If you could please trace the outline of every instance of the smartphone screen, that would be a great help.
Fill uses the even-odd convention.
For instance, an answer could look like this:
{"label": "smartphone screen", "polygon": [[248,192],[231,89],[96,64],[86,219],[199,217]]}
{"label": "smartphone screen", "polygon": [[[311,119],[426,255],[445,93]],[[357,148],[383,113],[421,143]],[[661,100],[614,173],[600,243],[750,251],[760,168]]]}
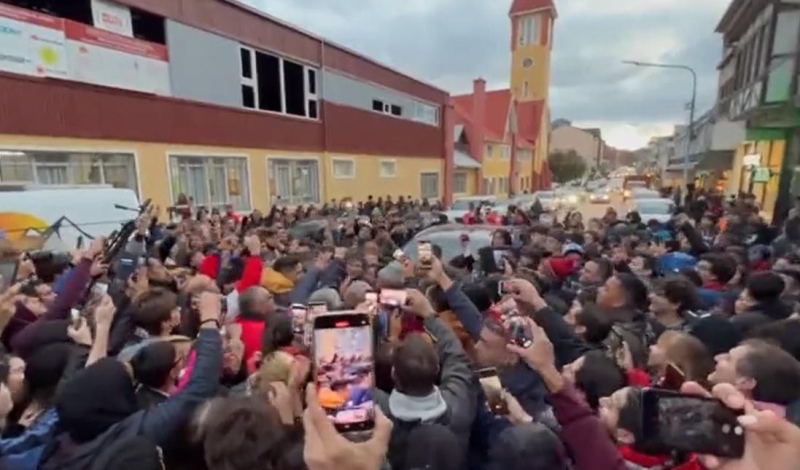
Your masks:
{"label": "smartphone screen", "polygon": [[644,445],[648,452],[668,453],[674,451],[690,453],[709,454],[725,458],[741,458],[744,452],[744,430],[736,419],[743,413],[739,410],[730,409],[718,400],[704,397],[685,395],[672,391],[651,388],[643,391],[642,402]]}
{"label": "smartphone screen", "polygon": [[92,294],[96,296],[100,296],[106,294],[108,290],[108,284],[99,282],[95,282],[97,283],[94,283],[91,290]]}
{"label": "smartphone screen", "polygon": [[508,415],[508,406],[502,394],[503,389],[496,368],[485,368],[478,371],[478,375],[480,383],[486,397],[488,407],[493,414],[505,416]]}
{"label": "smartphone screen", "polygon": [[407,292],[402,289],[381,289],[379,295],[379,303],[384,306],[393,307],[399,307],[405,305],[407,298]]}
{"label": "smartphone screen", "polygon": [[293,304],[290,308],[290,312],[292,320],[293,330],[296,334],[303,334],[305,330],[305,326],[308,318],[308,309],[305,305],[297,304]]}
{"label": "smartphone screen", "polygon": [[432,260],[433,256],[431,244],[429,241],[418,241],[418,257],[419,265],[424,268],[428,268],[432,266]]}
{"label": "smartphone screen", "polygon": [[501,271],[505,269],[505,257],[508,253],[507,250],[493,250],[493,256],[496,268]]}
{"label": "smartphone screen", "polygon": [[663,377],[659,384],[660,388],[668,390],[679,391],[682,385],[685,381],[685,375],[677,366],[672,363],[668,363],[665,369],[665,372]]}
{"label": "smartphone screen", "polygon": [[315,318],[313,343],[315,379],[319,403],[339,432],[371,430],[374,426],[374,403],[371,390],[374,385],[374,366],[373,333],[368,314],[353,311],[326,315]]}
{"label": "smartphone screen", "polygon": [[73,328],[77,328],[80,327],[81,319],[81,313],[79,309],[73,308],[70,311],[70,320],[73,327]]}

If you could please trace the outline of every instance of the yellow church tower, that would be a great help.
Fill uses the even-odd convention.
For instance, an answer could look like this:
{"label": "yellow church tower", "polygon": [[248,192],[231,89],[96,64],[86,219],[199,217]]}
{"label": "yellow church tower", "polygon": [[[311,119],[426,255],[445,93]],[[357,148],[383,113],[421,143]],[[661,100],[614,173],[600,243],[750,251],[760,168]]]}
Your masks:
{"label": "yellow church tower", "polygon": [[549,146],[549,94],[551,59],[554,27],[557,13],[553,0],[513,0],[509,12],[511,24],[511,45],[510,91],[513,101],[517,102],[516,115],[520,137],[535,141],[534,159],[532,163],[534,178],[539,179],[537,187],[542,188],[543,173],[548,172],[543,166],[546,162]]}

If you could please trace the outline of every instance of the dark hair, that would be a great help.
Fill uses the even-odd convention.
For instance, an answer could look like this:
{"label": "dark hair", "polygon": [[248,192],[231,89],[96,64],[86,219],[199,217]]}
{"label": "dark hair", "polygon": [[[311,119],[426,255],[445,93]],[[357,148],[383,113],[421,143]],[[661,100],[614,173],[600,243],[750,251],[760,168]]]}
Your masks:
{"label": "dark hair", "polygon": [[292,345],[295,337],[293,329],[292,319],[288,314],[276,312],[269,319],[264,328],[261,339],[262,353],[264,357],[279,350],[280,348]]}
{"label": "dark hair", "polygon": [[736,275],[738,263],[733,255],[726,254],[710,253],[701,257],[701,260],[709,262],[711,274],[722,284],[727,284]]}
{"label": "dark hair", "polygon": [[589,303],[583,305],[580,312],[576,317],[577,323],[585,328],[584,339],[588,344],[599,345],[608,337],[612,327],[612,323],[607,315],[595,304]]}
{"label": "dark hair", "polygon": [[170,320],[172,313],[178,306],[178,298],[176,294],[170,290],[157,288],[155,289],[150,289],[137,298],[133,304],[132,318],[135,325],[147,331],[150,335],[157,336],[161,335],[163,322]]}
{"label": "dark hair", "polygon": [[800,398],[800,363],[788,353],[779,347],[760,340],[747,340],[742,344],[748,347],[748,351],[737,363],[736,369],[739,374],[754,379],[756,384],[752,394],[754,400],[786,406]]}
{"label": "dark hair", "polygon": [[678,313],[682,314],[688,311],[696,311],[702,308],[703,304],[698,294],[696,286],[688,279],[682,276],[670,276],[657,282],[653,288],[653,292],[662,295],[671,303],[678,306]]}
{"label": "dark hair", "polygon": [[782,278],[778,274],[768,271],[766,272],[760,272],[753,275],[748,279],[746,287],[749,294],[756,302],[769,302],[777,300],[780,296],[785,288],[785,284]]}
{"label": "dark hair", "polygon": [[444,290],[438,285],[434,285],[429,287],[426,293],[426,297],[430,300],[431,305],[435,312],[439,313],[450,310],[450,306],[448,302],[447,297]]}
{"label": "dark hair", "polygon": [[276,271],[282,273],[289,271],[295,268],[300,263],[300,259],[296,256],[292,255],[286,255],[288,256],[283,256],[275,260],[272,267]]}
{"label": "dark hair", "polygon": [[793,319],[771,322],[755,328],[750,335],[753,339],[760,339],[779,346],[784,350],[793,356],[796,360],[800,361],[800,321]]}
{"label": "dark hair", "polygon": [[598,410],[600,398],[605,397],[626,386],[627,382],[626,376],[623,370],[617,365],[615,361],[606,356],[602,351],[596,350],[587,352],[583,357],[584,361],[583,365],[575,374],[575,387],[582,391],[586,399],[587,404],[594,410]]}
{"label": "dark hair", "polygon": [[142,348],[131,358],[131,364],[136,381],[148,387],[154,388],[158,389],[165,385],[176,362],[177,358],[177,354],[174,345],[168,341],[155,341]]}
{"label": "dark hair", "polygon": [[274,407],[264,402],[261,398],[254,397],[217,398],[210,403],[204,420],[201,424],[201,438],[205,463],[209,469],[222,470],[233,470],[245,468],[258,468],[264,470],[279,470],[279,461],[284,450],[283,446],[286,442],[287,434]]}
{"label": "dark hair", "polygon": [[478,310],[480,312],[485,312],[491,307],[492,303],[490,291],[488,289],[484,284],[471,282],[472,283],[466,283],[462,285],[462,291],[469,299]]}
{"label": "dark hair", "polygon": [[407,395],[420,397],[430,395],[439,376],[439,359],[436,351],[433,346],[426,341],[421,334],[410,334],[395,348],[393,356],[393,366],[395,385],[396,390]]}
{"label": "dark hair", "polygon": [[683,277],[690,281],[695,287],[701,287],[703,283],[702,279],[695,269],[691,267],[684,267],[679,270],[678,274]]}
{"label": "dark hair", "polygon": [[648,297],[648,290],[645,284],[635,275],[628,273],[617,273],[616,277],[620,284],[624,292],[627,306],[635,308],[639,310],[646,310],[649,304]]}
{"label": "dark hair", "polygon": [[610,260],[602,257],[593,257],[586,261],[586,263],[591,262],[597,264],[600,272],[601,278],[604,281],[608,279],[613,273],[614,267]]}

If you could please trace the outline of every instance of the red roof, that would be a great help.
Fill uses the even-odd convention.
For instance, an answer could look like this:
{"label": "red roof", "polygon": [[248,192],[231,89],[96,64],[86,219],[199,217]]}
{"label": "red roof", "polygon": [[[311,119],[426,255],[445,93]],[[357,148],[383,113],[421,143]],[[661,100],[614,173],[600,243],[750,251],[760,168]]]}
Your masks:
{"label": "red roof", "polygon": [[[510,89],[486,91],[486,103],[484,128],[485,132],[484,136],[487,141],[506,142],[506,127],[511,99]],[[517,103],[519,146],[525,148],[532,148],[539,135],[544,107],[544,101]],[[465,125],[468,133],[471,126],[475,125],[472,119],[473,94],[453,96],[454,109],[456,113],[456,123]]]}
{"label": "red roof", "polygon": [[509,15],[513,15],[541,9],[550,8],[555,10],[554,0],[514,0],[509,10]]}

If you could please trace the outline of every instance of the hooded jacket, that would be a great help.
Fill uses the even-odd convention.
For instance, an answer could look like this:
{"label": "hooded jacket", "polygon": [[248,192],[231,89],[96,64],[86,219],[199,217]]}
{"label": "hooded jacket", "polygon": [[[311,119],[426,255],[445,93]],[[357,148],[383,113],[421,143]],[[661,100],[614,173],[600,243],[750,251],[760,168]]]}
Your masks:
{"label": "hooded jacket", "polygon": [[[69,430],[60,422],[60,430],[43,449],[39,470],[80,470],[90,468],[93,462],[103,450],[122,440],[137,436],[145,437],[161,447],[190,419],[196,407],[203,401],[216,396],[222,365],[222,340],[218,331],[211,329],[200,329],[196,344],[197,360],[189,382],[185,388],[156,408],[136,412],[120,419],[91,440],[81,442],[82,438],[88,437],[104,427],[103,418],[97,415],[105,412],[107,404],[103,394],[82,389],[94,398],[93,403],[78,399],[60,401],[58,408],[70,424]],[[115,409],[118,415],[128,403],[117,403]],[[135,407],[135,398],[131,382],[130,395]],[[88,428],[83,425],[84,419],[93,422]],[[92,385],[87,384],[72,384],[77,387]],[[121,398],[114,397],[115,402]]]}

